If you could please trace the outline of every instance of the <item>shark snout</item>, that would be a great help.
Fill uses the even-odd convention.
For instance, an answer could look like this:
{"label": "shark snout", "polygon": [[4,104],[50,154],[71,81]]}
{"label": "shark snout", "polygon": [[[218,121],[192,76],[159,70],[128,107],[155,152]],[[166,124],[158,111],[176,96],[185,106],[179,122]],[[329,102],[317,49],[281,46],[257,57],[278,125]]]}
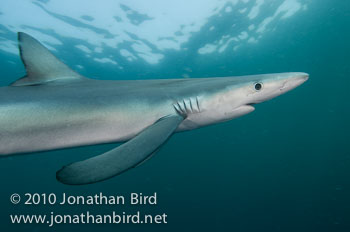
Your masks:
{"label": "shark snout", "polygon": [[303,83],[309,79],[309,74],[305,73],[301,73],[295,77],[297,83],[298,81],[299,85]]}
{"label": "shark snout", "polygon": [[292,78],[300,80],[304,80],[304,81],[308,80],[309,76],[309,74],[305,73],[296,73],[293,75],[292,73]]}
{"label": "shark snout", "polygon": [[280,91],[282,92],[286,92],[295,88],[299,86],[305,82],[309,79],[309,74],[305,73],[291,73],[289,77],[284,80],[281,87],[280,86]]}
{"label": "shark snout", "polygon": [[261,92],[260,90],[257,95],[253,95],[253,98],[248,102],[253,103],[260,103],[271,99],[281,95],[299,86],[309,79],[309,74],[300,72],[294,72],[292,73],[282,73],[273,75],[269,80],[268,78],[265,82],[263,81],[261,82],[265,84]]}

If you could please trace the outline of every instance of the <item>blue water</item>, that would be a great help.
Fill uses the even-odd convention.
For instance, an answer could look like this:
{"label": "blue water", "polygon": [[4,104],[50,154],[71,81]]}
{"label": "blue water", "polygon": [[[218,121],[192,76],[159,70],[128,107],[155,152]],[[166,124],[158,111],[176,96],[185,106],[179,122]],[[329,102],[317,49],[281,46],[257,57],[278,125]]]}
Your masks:
{"label": "blue water", "polygon": [[[306,83],[287,94],[257,106],[253,113],[228,122],[174,135],[155,157],[141,166],[108,181],[86,186],[65,186],[55,180],[55,172],[66,164],[102,153],[117,146],[113,144],[77,148],[4,158],[0,159],[0,180],[2,184],[0,194],[0,231],[229,231],[350,231],[350,150],[349,146],[350,114],[349,100],[350,44],[350,2],[342,0],[309,1],[298,0],[252,1],[180,1],[175,4],[168,1],[127,1],[73,2],[46,0],[28,2],[8,0],[0,4],[0,85],[5,86],[26,74],[16,47],[16,31],[24,31],[41,41],[58,57],[75,70],[88,77],[99,79],[193,78],[298,71],[310,73],[310,78]],[[113,211],[133,213],[138,210],[150,214],[167,213],[168,224],[104,224],[59,224],[51,228],[44,224],[11,224],[9,214],[48,214],[52,211],[63,214],[87,212],[106,214]],[[59,195],[64,192],[71,195],[92,195],[101,192],[105,195],[127,195],[133,192],[158,195],[158,205],[130,206],[60,206],[12,204],[9,199],[12,193],[55,193]]]}

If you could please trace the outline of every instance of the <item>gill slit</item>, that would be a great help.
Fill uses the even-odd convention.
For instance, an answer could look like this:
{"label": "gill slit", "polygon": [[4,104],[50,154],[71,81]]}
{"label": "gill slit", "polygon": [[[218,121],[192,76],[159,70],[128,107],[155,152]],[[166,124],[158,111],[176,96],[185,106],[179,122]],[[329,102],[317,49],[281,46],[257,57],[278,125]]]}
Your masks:
{"label": "gill slit", "polygon": [[199,113],[201,112],[201,110],[199,102],[198,97],[195,97],[195,99],[193,98],[183,99],[180,101],[176,101],[173,105],[174,108],[177,113],[185,117],[186,117],[190,114]]}

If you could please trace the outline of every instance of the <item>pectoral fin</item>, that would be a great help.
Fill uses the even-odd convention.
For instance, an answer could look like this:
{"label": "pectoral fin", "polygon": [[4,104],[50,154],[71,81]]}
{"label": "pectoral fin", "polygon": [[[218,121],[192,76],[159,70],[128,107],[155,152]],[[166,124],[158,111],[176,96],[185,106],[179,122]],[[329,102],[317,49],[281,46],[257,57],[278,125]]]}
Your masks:
{"label": "pectoral fin", "polygon": [[173,115],[161,119],[144,130],[132,139],[116,148],[105,153],[94,157],[65,166],[57,172],[56,176],[59,181],[65,184],[77,185],[86,184],[97,182],[110,178],[138,165],[148,158],[154,152],[168,139],[183,120],[183,117],[178,115]]}

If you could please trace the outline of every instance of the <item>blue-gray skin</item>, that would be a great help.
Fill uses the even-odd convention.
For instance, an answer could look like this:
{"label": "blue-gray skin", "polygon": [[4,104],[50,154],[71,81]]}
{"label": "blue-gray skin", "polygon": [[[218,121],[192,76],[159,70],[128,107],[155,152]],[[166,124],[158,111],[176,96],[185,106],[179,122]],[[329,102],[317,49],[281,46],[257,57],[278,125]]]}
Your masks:
{"label": "blue-gray skin", "polygon": [[18,35],[21,58],[26,67],[27,75],[7,87],[0,87],[0,155],[7,155],[34,152],[71,147],[96,144],[129,141],[104,154],[63,167],[57,174],[57,179],[66,184],[88,184],[107,179],[138,165],[151,156],[174,132],[188,130],[232,119],[254,111],[253,105],[278,96],[300,85],[308,79],[308,74],[300,72],[257,75],[236,77],[177,79],[141,80],[124,81],[88,79],[74,72],[61,62],[36,40],[21,31]]}

